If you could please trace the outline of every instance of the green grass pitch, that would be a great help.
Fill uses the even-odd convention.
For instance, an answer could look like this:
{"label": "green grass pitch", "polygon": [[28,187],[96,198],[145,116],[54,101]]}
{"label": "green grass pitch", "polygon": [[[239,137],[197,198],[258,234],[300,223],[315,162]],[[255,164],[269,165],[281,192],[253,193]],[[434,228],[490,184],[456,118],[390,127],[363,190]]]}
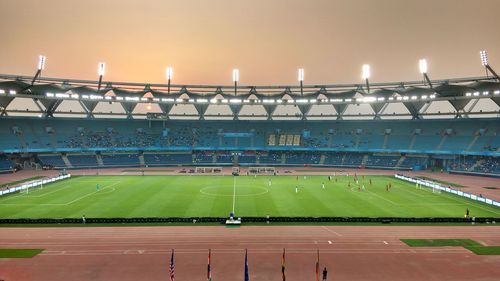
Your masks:
{"label": "green grass pitch", "polygon": [[[342,175],[331,181],[325,176],[299,176],[297,181],[297,176],[183,176],[80,176],[47,185],[32,191],[0,197],[0,218],[34,218],[93,217],[227,217],[234,207],[235,216],[287,216],[412,217],[463,217],[468,207],[472,216],[481,217],[500,217],[500,208],[476,202],[443,192],[438,195],[428,188],[416,189],[415,185],[387,176],[365,176],[364,180],[359,176],[360,182],[364,182],[365,188],[359,192],[352,176]],[[389,182],[394,187],[388,192],[385,187]],[[96,184],[100,184],[100,190],[96,191]],[[298,185],[298,193],[294,190]],[[324,190],[321,183],[325,183]],[[349,182],[352,188],[347,187]]]}

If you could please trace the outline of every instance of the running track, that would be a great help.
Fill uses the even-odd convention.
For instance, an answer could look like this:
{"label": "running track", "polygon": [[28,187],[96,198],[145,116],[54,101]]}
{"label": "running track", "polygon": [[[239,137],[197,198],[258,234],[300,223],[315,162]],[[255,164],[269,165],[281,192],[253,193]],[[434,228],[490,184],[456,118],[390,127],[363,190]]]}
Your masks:
{"label": "running track", "polygon": [[0,228],[0,248],[44,248],[44,252],[32,259],[0,259],[0,280],[72,280],[168,280],[168,267],[171,249],[175,248],[175,274],[178,281],[206,280],[207,249],[212,248],[212,272],[214,281],[228,281],[243,280],[244,249],[248,247],[249,255],[250,280],[281,280],[281,254],[283,246],[287,249],[286,272],[288,281],[301,280],[314,280],[316,249],[321,249],[320,267],[327,267],[330,275],[328,280],[440,280],[500,280],[500,256],[478,256],[461,247],[425,248],[411,248],[400,242],[399,238],[471,238],[487,245],[500,245],[500,228],[496,226],[428,226],[249,226],[238,228],[226,228],[222,226],[191,226],[145,227],[61,227],[33,228]]}

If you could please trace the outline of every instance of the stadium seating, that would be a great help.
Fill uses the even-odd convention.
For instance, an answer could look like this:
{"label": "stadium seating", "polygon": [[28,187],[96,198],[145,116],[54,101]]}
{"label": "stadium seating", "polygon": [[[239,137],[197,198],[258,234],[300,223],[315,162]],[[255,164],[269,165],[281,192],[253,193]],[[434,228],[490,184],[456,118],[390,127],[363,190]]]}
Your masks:
{"label": "stadium seating", "polygon": [[[280,121],[218,120],[172,120],[161,122],[145,120],[55,118],[1,117],[0,130],[5,133],[0,140],[0,153],[35,153],[43,165],[64,168],[131,166],[206,165],[230,165],[236,162],[245,165],[323,165],[327,166],[405,169],[424,169],[428,167],[433,154],[446,155],[468,155],[462,163],[446,162],[450,170],[488,173],[498,171],[497,158],[500,150],[500,125],[497,119],[409,120],[346,120],[338,121],[320,120],[302,121],[284,120]],[[8,161],[3,160],[1,168],[9,166]]]}
{"label": "stadium seating", "polygon": [[468,157],[466,158],[462,158],[454,162],[450,167],[450,171],[469,173],[489,174],[496,175],[500,175],[500,158],[496,157]]}
{"label": "stadium seating", "polygon": [[98,166],[98,165],[95,154],[91,154],[89,155],[81,154],[83,155],[68,155],[67,157],[73,167],[94,167]]}
{"label": "stadium seating", "polygon": [[65,168],[66,166],[66,165],[61,156],[62,155],[39,155],[39,158],[42,163],[47,166],[53,166],[51,167],[61,168],[61,167]]}
{"label": "stadium seating", "polygon": [[144,160],[146,165],[149,166],[158,166],[181,165],[189,165],[193,164],[192,160],[192,156],[193,155],[184,153],[180,154],[165,154],[159,153],[151,154],[145,153],[144,156]]}
{"label": "stadium seating", "polygon": [[379,155],[371,155],[373,156],[369,156],[365,165],[366,167],[383,168],[395,168],[401,156],[393,156],[387,155],[389,156]]}
{"label": "stadium seating", "polygon": [[101,155],[103,163],[103,164],[107,166],[138,166],[140,165],[138,155],[136,154],[103,154]]}
{"label": "stadium seating", "polygon": [[2,155],[0,155],[0,172],[4,171],[8,171],[13,169],[13,163],[6,157]]}

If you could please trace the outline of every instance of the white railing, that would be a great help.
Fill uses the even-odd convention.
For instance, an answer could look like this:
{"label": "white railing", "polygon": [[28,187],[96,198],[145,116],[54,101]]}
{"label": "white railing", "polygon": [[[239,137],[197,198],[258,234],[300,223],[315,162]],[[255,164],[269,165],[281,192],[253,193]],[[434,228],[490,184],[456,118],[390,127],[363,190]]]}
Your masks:
{"label": "white railing", "polygon": [[500,202],[478,195],[468,193],[445,186],[435,182],[404,176],[399,174],[395,174],[395,177],[399,179],[414,183],[417,183],[421,185],[437,189],[446,192],[477,201],[481,202],[498,207],[500,207]]}
{"label": "white railing", "polygon": [[41,186],[45,184],[46,184],[69,178],[72,176],[68,174],[66,175],[59,176],[57,177],[49,178],[41,180],[31,182],[22,184],[18,186],[8,188],[0,191],[0,196],[6,195],[7,194],[16,192],[30,188]]}

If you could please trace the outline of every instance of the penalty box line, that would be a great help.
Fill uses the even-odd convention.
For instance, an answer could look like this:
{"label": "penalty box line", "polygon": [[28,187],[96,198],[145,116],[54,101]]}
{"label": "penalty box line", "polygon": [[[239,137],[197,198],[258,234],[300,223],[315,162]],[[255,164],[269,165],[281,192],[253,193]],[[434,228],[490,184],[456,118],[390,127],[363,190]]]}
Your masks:
{"label": "penalty box line", "polygon": [[[31,204],[23,203],[0,203],[0,205],[7,205],[32,206],[36,205],[47,206],[66,206],[74,203],[89,196],[93,195],[101,191],[95,191],[84,195],[69,202],[65,203],[29,203]],[[120,183],[122,181],[106,186],[101,189],[102,190],[108,189]]]}

